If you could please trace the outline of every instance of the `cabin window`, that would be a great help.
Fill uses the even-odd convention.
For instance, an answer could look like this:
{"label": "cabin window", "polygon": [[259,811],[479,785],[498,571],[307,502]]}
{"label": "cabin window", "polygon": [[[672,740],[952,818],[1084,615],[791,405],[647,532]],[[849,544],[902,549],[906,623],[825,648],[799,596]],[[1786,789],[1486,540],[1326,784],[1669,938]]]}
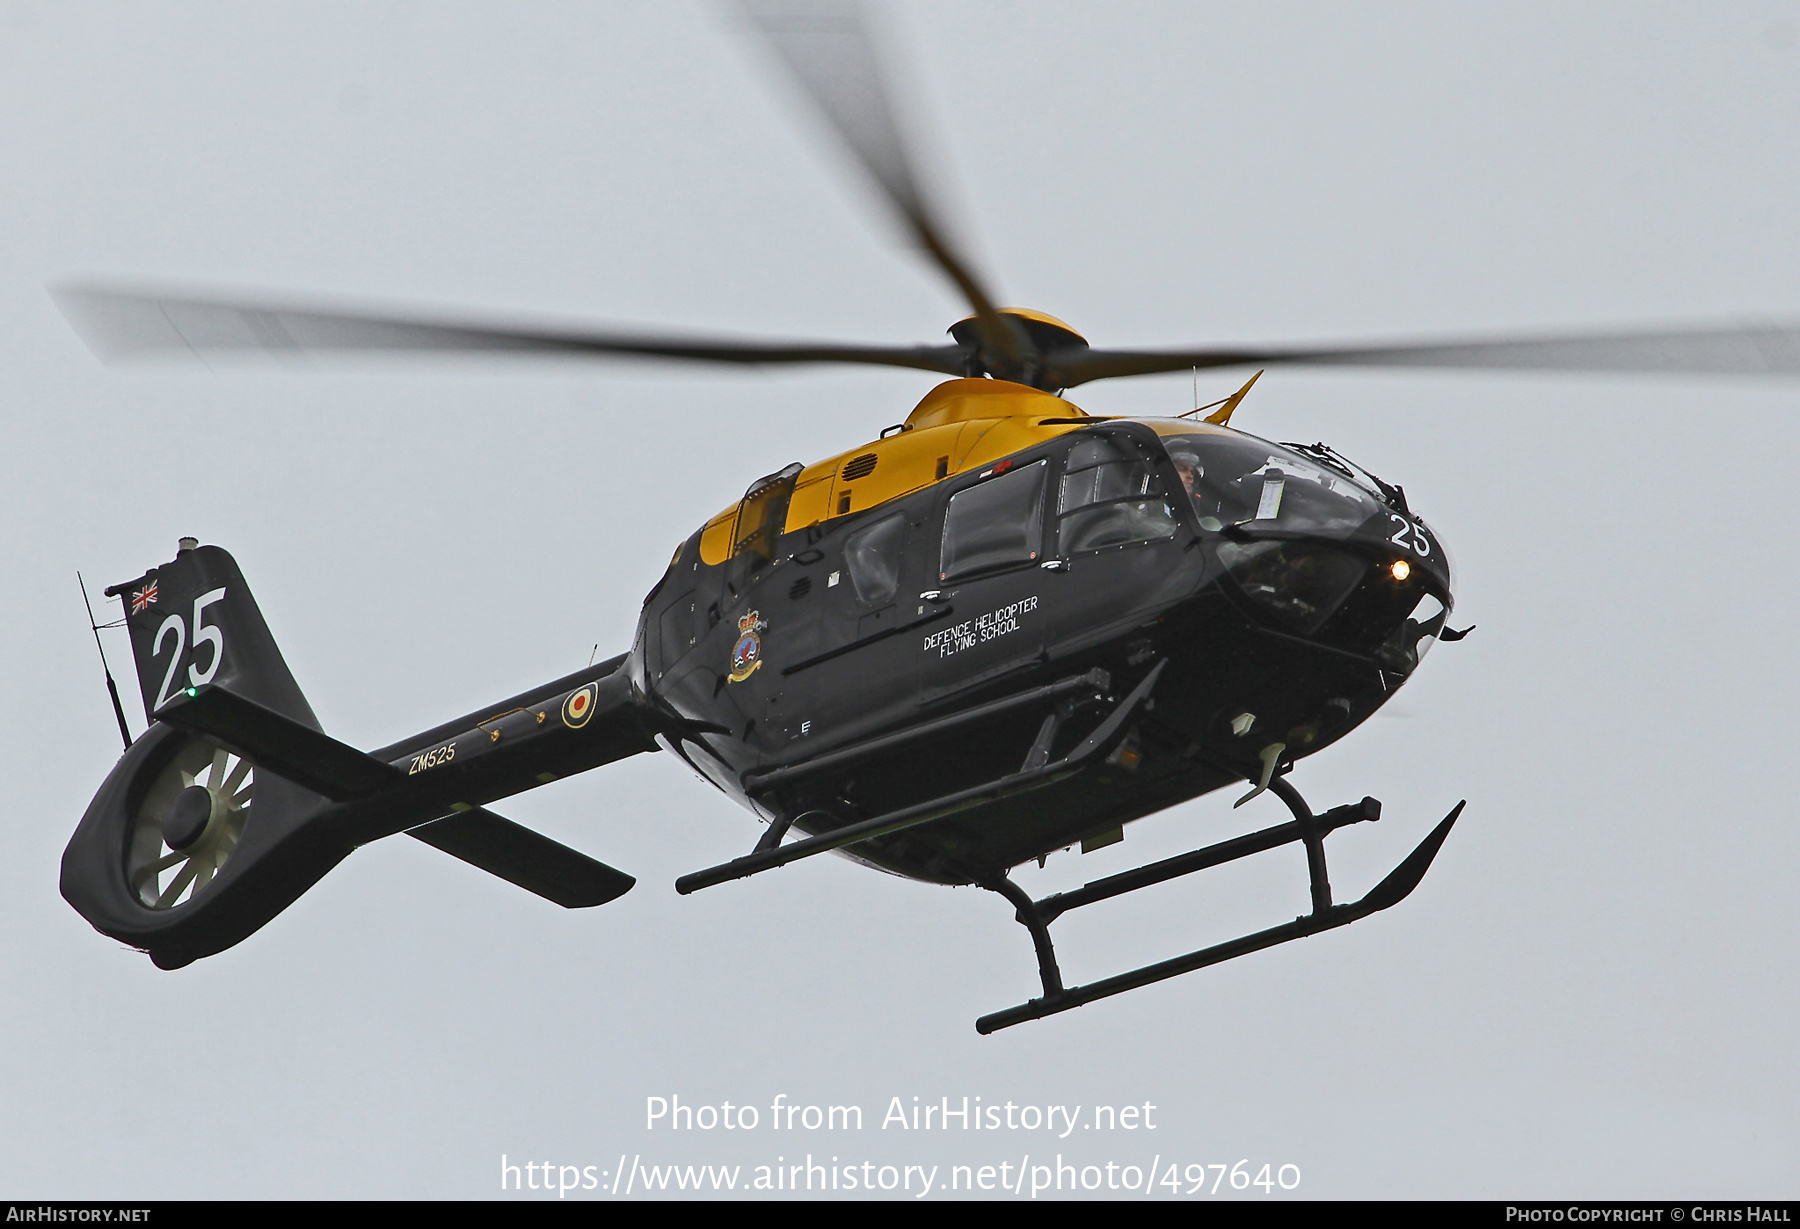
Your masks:
{"label": "cabin window", "polygon": [[1060,487],[1058,504],[1060,550],[1066,555],[1172,537],[1178,525],[1160,481],[1150,463],[1127,452],[1128,446],[1102,435],[1084,439],[1071,448]]}
{"label": "cabin window", "polygon": [[1030,562],[1038,558],[1042,526],[1043,498],[1048,462],[1040,461],[1008,471],[952,495],[946,512],[942,544],[940,579],[944,580],[1004,566]]}
{"label": "cabin window", "polygon": [[777,473],[760,479],[750,487],[740,505],[734,532],[735,543],[733,554],[739,558],[750,558],[755,566],[772,559],[776,540],[784,525],[789,501],[802,466],[795,462]]}
{"label": "cabin window", "polygon": [[905,524],[905,514],[894,514],[861,529],[849,536],[845,546],[845,564],[858,598],[868,606],[881,606],[891,601],[898,587],[902,558]]}

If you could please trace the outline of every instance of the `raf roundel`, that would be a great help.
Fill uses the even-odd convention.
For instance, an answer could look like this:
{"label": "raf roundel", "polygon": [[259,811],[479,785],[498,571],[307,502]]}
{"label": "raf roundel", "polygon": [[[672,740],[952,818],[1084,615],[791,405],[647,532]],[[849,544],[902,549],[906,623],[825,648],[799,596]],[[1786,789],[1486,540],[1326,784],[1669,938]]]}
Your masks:
{"label": "raf roundel", "polygon": [[562,718],[566,726],[577,729],[583,727],[592,716],[595,709],[596,685],[591,683],[569,694],[564,703],[562,709]]}

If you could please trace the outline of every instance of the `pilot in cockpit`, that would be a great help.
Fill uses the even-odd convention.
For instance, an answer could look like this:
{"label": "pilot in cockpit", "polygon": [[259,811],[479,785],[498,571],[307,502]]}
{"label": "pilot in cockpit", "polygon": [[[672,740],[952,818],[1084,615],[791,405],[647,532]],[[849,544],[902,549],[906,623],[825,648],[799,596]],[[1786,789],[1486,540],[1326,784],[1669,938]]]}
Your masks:
{"label": "pilot in cockpit", "polygon": [[1204,474],[1204,468],[1198,455],[1190,451],[1178,450],[1170,454],[1185,489],[1191,497],[1200,498],[1200,481]]}
{"label": "pilot in cockpit", "polygon": [[1201,528],[1217,532],[1225,518],[1223,494],[1206,481],[1205,467],[1198,453],[1185,448],[1174,448],[1169,454],[1184,487],[1200,516]]}

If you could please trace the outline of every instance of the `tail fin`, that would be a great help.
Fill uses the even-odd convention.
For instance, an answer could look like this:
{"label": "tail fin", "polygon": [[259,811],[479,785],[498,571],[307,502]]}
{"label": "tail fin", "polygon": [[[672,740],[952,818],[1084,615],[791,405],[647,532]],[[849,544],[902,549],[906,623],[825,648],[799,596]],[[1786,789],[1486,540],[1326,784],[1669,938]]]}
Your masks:
{"label": "tail fin", "polygon": [[406,829],[421,841],[566,907],[589,907],[615,898],[633,886],[631,877],[495,815],[478,804],[653,747],[637,723],[637,700],[619,660],[570,676],[371,756],[326,736],[284,661],[234,560],[226,551],[184,539],[176,559],[106,593],[123,599],[149,728],[125,753],[95,796],[63,855],[63,896],[98,930],[147,951],[160,967],[173,968],[233,946],[274,917],[359,845]]}
{"label": "tail fin", "polygon": [[151,570],[138,580],[108,588],[105,594],[122,598],[147,719],[154,722],[157,711],[185,690],[213,684],[318,731],[321,726],[287,666],[234,559],[225,550],[183,538],[176,559]]}

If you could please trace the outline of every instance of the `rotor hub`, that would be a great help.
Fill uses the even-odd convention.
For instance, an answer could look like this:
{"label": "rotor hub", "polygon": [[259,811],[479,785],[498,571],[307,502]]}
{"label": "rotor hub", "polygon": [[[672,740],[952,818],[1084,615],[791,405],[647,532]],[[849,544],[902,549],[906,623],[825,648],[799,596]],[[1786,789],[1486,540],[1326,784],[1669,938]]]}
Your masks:
{"label": "rotor hub", "polygon": [[124,871],[141,904],[151,909],[165,910],[181,906],[210,885],[237,845],[252,808],[256,773],[254,763],[202,739],[185,739],[147,784],[126,844]]}
{"label": "rotor hub", "polygon": [[188,850],[198,842],[222,809],[219,798],[205,786],[196,784],[183,789],[170,804],[163,816],[162,825],[163,839],[171,850],[182,851]]}
{"label": "rotor hub", "polygon": [[948,331],[953,339],[967,349],[968,356],[965,374],[969,376],[986,376],[1011,381],[1047,391],[1062,387],[1061,376],[1055,369],[1052,356],[1089,348],[1088,341],[1064,322],[1045,313],[1023,308],[1001,308],[997,313],[1014,331],[1018,343],[1016,356],[996,354],[984,342],[979,317],[971,316],[957,322]]}

